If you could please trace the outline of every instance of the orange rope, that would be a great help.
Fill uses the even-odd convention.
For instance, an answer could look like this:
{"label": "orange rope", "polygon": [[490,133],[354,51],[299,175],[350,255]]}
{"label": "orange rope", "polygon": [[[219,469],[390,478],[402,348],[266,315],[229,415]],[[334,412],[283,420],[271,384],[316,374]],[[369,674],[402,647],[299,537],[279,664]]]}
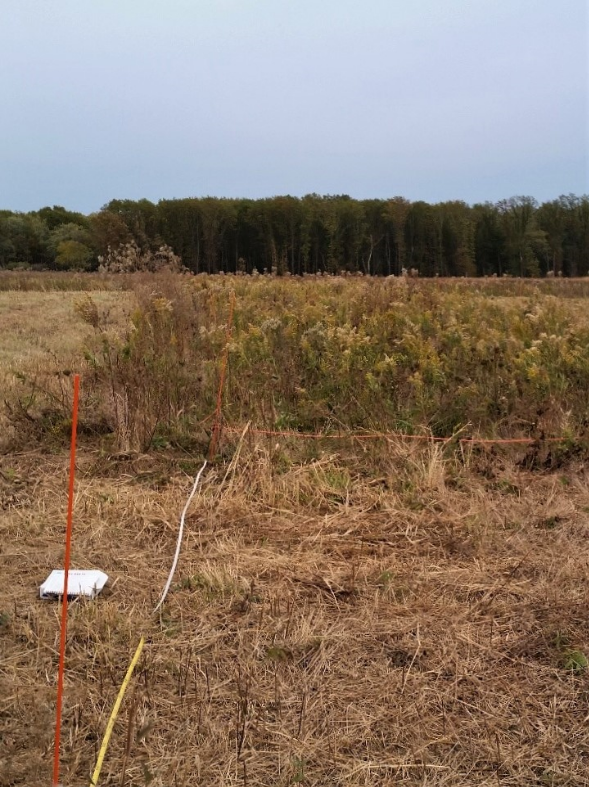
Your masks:
{"label": "orange rope", "polygon": [[232,292],[231,297],[228,322],[227,325],[225,349],[221,364],[220,379],[215,412],[215,418],[209,450],[208,460],[212,461],[214,457],[217,447],[221,424],[221,418],[222,398],[228,361],[229,345],[231,339],[233,324],[233,318],[235,303],[235,292]]}
{"label": "orange rope", "polygon": [[71,549],[74,491],[76,444],[78,413],[79,387],[79,375],[75,374],[74,379],[73,408],[70,455],[69,482],[64,567],[64,582],[62,602],[58,681],[57,692],[55,741],[53,771],[53,787],[57,787],[59,783],[60,749],[60,738],[65,660],[68,596],[68,583]]}
{"label": "orange rope", "polygon": [[[392,432],[354,432],[333,434],[316,432],[279,431],[275,430],[256,429],[252,428],[248,432],[261,435],[294,438],[316,439],[392,439],[437,442],[451,442],[453,437],[440,437],[428,435],[414,435]],[[565,442],[571,438],[565,437],[541,438],[458,438],[456,442],[467,444],[528,444]],[[227,426],[226,431],[230,433],[241,433],[241,429]]]}

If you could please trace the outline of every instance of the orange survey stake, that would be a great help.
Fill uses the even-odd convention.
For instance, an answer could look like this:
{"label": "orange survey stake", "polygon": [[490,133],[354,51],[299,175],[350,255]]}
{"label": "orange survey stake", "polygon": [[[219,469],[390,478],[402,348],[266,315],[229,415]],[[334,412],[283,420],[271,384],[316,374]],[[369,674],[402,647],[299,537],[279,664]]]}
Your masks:
{"label": "orange survey stake", "polygon": [[70,563],[73,511],[76,446],[79,396],[79,375],[75,374],[74,379],[73,406],[71,438],[67,516],[64,565],[64,581],[62,601],[60,640],[58,682],[57,687],[55,740],[53,770],[53,787],[57,787],[59,783],[60,749],[60,736],[61,722],[66,639],[68,598],[68,579]]}

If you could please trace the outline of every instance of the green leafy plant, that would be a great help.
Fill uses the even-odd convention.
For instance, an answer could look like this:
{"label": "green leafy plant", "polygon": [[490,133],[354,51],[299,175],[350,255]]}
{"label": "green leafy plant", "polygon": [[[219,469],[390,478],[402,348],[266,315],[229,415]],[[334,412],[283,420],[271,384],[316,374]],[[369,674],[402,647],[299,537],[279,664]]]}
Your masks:
{"label": "green leafy plant", "polygon": [[586,655],[580,650],[571,648],[563,650],[563,665],[565,669],[577,674],[584,672],[589,665],[589,661]]}

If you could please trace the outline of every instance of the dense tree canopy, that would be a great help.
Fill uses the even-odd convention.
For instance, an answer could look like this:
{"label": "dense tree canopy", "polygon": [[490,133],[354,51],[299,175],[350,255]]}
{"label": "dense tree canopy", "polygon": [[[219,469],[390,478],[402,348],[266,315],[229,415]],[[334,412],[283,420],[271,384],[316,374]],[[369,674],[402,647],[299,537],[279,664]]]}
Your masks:
{"label": "dense tree canopy", "polygon": [[568,195],[540,205],[531,197],[516,197],[493,204],[468,205],[457,200],[432,205],[422,201],[412,203],[400,197],[384,200],[355,200],[345,195],[325,196],[311,194],[301,198],[282,196],[258,200],[203,198],[163,200],[156,204],[146,200],[113,200],[99,212],[88,217],[56,205],[26,214],[0,210],[0,268],[30,267],[55,269],[96,270],[101,257],[130,242],[146,253],[167,245],[181,258],[185,267],[194,272],[271,272],[285,274],[357,272],[374,275],[399,275],[405,270],[413,270],[423,276],[466,276],[487,275],[538,276],[549,275],[582,276],[589,274],[589,197]]}

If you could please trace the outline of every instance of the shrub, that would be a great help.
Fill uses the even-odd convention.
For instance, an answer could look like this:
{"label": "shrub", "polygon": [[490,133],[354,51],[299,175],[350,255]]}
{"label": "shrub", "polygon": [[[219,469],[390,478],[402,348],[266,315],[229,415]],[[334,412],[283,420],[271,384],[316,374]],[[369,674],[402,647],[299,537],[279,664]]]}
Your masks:
{"label": "shrub", "polygon": [[109,247],[106,256],[99,256],[99,273],[128,273],[147,272],[154,273],[166,270],[177,273],[184,271],[181,260],[168,245],[161,245],[156,251],[146,250],[141,250],[135,241],[132,241],[114,248]]}
{"label": "shrub", "polygon": [[129,323],[122,331],[115,331],[102,323],[99,311],[89,295],[80,301],[77,308],[81,317],[95,328],[94,338],[86,350],[89,388],[98,392],[98,399],[107,403],[107,415],[116,436],[118,450],[125,452],[148,450],[160,429],[169,437],[188,432],[202,416],[202,390],[207,371],[198,353],[198,343],[193,340],[198,327],[194,320],[195,310],[190,301],[190,295],[173,276],[161,276],[154,283],[157,287],[148,287],[142,282],[135,289],[137,304]]}

